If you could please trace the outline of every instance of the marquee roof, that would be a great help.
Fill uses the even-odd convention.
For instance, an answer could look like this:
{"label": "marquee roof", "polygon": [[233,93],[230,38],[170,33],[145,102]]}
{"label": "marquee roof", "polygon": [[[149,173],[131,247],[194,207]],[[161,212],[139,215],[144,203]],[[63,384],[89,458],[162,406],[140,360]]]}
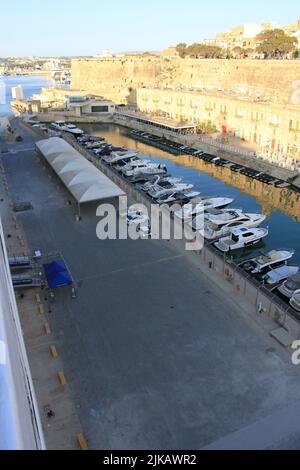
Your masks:
{"label": "marquee roof", "polygon": [[52,137],[37,142],[37,147],[42,154],[74,197],[78,203],[82,203],[114,197],[119,197],[125,193],[113,182],[66,141],[58,137]]}

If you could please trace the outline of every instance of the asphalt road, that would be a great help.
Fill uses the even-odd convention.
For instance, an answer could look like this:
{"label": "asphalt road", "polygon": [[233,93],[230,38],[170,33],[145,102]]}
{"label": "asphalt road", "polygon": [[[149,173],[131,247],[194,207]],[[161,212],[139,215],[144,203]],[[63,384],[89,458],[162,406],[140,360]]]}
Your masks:
{"label": "asphalt road", "polygon": [[[78,297],[73,301],[68,290],[62,289],[57,295],[49,319],[64,364],[64,368],[85,434],[92,449],[199,449],[232,435],[229,447],[236,443],[246,428],[265,422],[271,417],[272,426],[282,426],[278,411],[300,400],[300,379],[298,369],[291,364],[288,355],[252,321],[246,319],[235,303],[207,279],[189,258],[168,241],[99,241],[96,237],[95,205],[89,205],[83,209],[83,221],[76,222],[74,216],[75,207],[65,205],[66,193],[57,188],[57,180],[49,180],[49,172],[36,158],[31,149],[3,156],[3,160],[11,186],[14,200],[32,202],[34,210],[18,215],[23,224],[32,250],[40,249],[44,252],[60,250],[67,262],[78,285]],[[283,435],[275,435],[266,442],[263,437],[269,428],[257,425],[255,433],[248,433],[249,445],[257,440],[261,432],[263,447],[296,448],[300,443],[300,424],[297,424]],[[23,149],[32,142],[28,136]],[[222,440],[220,446],[226,446]]]}

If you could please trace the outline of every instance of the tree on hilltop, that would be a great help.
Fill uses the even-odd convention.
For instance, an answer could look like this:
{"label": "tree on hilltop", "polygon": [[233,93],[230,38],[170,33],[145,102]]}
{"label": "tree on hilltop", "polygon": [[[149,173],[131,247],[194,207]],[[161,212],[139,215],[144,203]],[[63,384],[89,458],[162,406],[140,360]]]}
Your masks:
{"label": "tree on hilltop", "polygon": [[185,43],[180,43],[176,46],[176,50],[181,58],[184,58],[186,56],[187,44]]}
{"label": "tree on hilltop", "polygon": [[233,58],[238,59],[244,59],[249,57],[249,56],[251,57],[254,52],[255,51],[251,48],[243,48],[239,46],[235,47],[234,47],[231,54]]}
{"label": "tree on hilltop", "polygon": [[200,43],[194,43],[187,48],[187,55],[191,57],[198,58],[222,58],[224,55],[222,48],[218,46],[208,45]]}
{"label": "tree on hilltop", "polygon": [[274,29],[272,30],[267,30],[262,32],[256,36],[257,41],[259,44],[256,49],[257,52],[264,55],[265,58],[285,58],[291,53],[295,51],[297,42],[297,37],[288,36],[282,29]]}

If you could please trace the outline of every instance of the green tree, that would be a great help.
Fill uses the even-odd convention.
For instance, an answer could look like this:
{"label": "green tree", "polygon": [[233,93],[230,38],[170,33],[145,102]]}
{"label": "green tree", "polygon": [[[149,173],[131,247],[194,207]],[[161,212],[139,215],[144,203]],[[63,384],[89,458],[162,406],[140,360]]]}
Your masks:
{"label": "green tree", "polygon": [[180,43],[176,46],[176,50],[181,58],[184,58],[186,56],[187,44],[185,43]]}
{"label": "green tree", "polygon": [[275,29],[273,30],[266,30],[259,34],[256,38],[259,44],[256,49],[257,52],[263,54],[265,58],[284,58],[295,50],[297,42],[297,38],[289,36],[281,29]]}
{"label": "green tree", "polygon": [[238,46],[237,46],[235,47],[234,47],[232,51],[234,59],[235,58],[241,58],[242,54],[243,54],[243,50],[242,47]]}
{"label": "green tree", "polygon": [[198,43],[194,43],[187,48],[187,53],[190,57],[199,58],[222,58],[224,55],[223,49],[221,47],[217,46],[209,45]]}
{"label": "green tree", "polygon": [[233,48],[232,53],[234,58],[238,58],[241,59],[246,58],[252,55],[254,51],[253,49],[249,48],[243,48],[239,46]]}

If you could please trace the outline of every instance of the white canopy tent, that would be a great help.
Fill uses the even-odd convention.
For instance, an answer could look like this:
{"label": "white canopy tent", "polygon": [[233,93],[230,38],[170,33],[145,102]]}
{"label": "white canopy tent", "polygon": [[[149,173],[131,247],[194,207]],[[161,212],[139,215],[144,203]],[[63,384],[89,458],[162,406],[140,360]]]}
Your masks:
{"label": "white canopy tent", "polygon": [[63,139],[56,137],[51,138],[39,141],[36,145],[39,151],[40,151],[74,197],[78,204],[104,199],[122,196],[125,194],[121,189],[90,162],[68,143]]}

